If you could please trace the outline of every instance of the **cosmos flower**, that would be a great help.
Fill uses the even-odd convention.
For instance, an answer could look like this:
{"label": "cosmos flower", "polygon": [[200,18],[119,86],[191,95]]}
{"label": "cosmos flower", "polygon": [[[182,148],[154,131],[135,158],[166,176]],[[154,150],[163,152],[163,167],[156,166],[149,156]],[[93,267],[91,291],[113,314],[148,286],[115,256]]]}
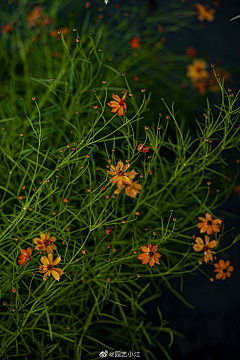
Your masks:
{"label": "cosmos flower", "polygon": [[23,266],[27,263],[26,262],[30,260],[30,257],[32,253],[32,249],[29,247],[28,246],[27,250],[23,249],[21,251],[21,255],[17,257],[21,260],[18,260],[18,264]]}
{"label": "cosmos flower", "polygon": [[198,20],[201,21],[208,20],[206,21],[212,22],[214,19],[215,9],[211,9],[210,6],[204,6],[199,3],[195,4],[195,5],[198,11]]}
{"label": "cosmos flower", "polygon": [[224,260],[219,260],[219,262],[215,264],[214,263],[215,270],[213,271],[218,273],[215,276],[215,278],[221,280],[219,279],[225,280],[226,278],[231,276],[231,273],[234,269],[234,267],[230,265],[230,261],[228,259],[225,263]]}
{"label": "cosmos flower", "polygon": [[56,240],[56,238],[54,237],[50,237],[50,234],[48,233],[40,233],[40,239],[35,237],[33,241],[36,245],[35,249],[37,250],[46,251],[47,249],[47,253],[53,253],[53,251],[57,249],[56,245],[54,244],[53,244]]}
{"label": "cosmos flower", "polygon": [[140,47],[140,40],[139,36],[135,36],[137,37],[132,38],[130,42],[129,43],[132,49],[139,49]]}
{"label": "cosmos flower", "polygon": [[41,261],[43,265],[42,268],[42,270],[40,270],[40,273],[45,273],[45,275],[43,277],[44,282],[52,273],[52,274],[57,281],[59,281],[60,277],[63,273],[63,270],[59,268],[55,268],[55,264],[56,265],[61,261],[61,257],[59,255],[53,263],[53,254],[49,253],[47,258],[46,256],[41,257]]}
{"label": "cosmos flower", "polygon": [[204,251],[204,260],[206,264],[209,260],[213,261],[212,251],[209,249],[216,247],[217,243],[215,240],[209,242],[210,239],[209,236],[205,235],[205,246],[202,238],[198,237],[197,237],[195,241],[196,243],[193,247],[194,251]]}
{"label": "cosmos flower", "polygon": [[217,225],[222,223],[222,220],[218,219],[214,219],[213,221],[211,214],[207,213],[206,212],[205,217],[206,218],[200,217],[197,218],[203,222],[197,224],[197,227],[200,228],[200,232],[203,233],[207,232],[208,235],[210,235],[214,232],[220,232],[220,230]]}
{"label": "cosmos flower", "polygon": [[151,243],[146,246],[141,246],[141,251],[142,249],[143,253],[138,255],[138,259],[141,260],[142,260],[142,264],[146,264],[149,263],[149,266],[152,267],[155,263],[159,265],[160,265],[159,259],[162,255],[161,254],[157,252],[158,248],[158,245],[153,245],[153,247]]}
{"label": "cosmos flower", "polygon": [[112,111],[110,112],[116,113],[116,111],[119,116],[123,116],[124,115],[124,111],[127,107],[126,103],[125,102],[125,98],[127,94],[127,91],[126,91],[121,100],[118,95],[116,95],[112,94],[112,96],[115,101],[110,101],[107,105],[112,108]]}
{"label": "cosmos flower", "polygon": [[110,165],[111,170],[106,172],[111,175],[114,175],[109,181],[113,183],[116,183],[118,188],[122,188],[126,185],[132,185],[132,181],[129,177],[129,173],[126,173],[126,171],[130,166],[130,164],[123,165],[125,164],[121,161],[118,161],[117,165]]}

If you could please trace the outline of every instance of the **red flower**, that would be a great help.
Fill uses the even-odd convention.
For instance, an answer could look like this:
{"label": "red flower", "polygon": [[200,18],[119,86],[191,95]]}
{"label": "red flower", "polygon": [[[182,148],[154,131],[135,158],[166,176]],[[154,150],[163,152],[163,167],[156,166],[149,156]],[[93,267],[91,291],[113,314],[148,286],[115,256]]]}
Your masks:
{"label": "red flower", "polygon": [[23,249],[21,251],[21,255],[17,257],[21,260],[18,260],[18,264],[23,266],[27,263],[26,262],[30,260],[30,257],[32,253],[32,249],[29,247],[28,246],[27,250]]}
{"label": "red flower", "polygon": [[151,146],[145,147],[142,146],[144,145],[140,143],[137,147],[137,150],[141,152],[144,152],[145,153],[149,151],[150,147]]}
{"label": "red flower", "polygon": [[9,33],[13,31],[13,26],[11,24],[7,24],[3,26],[2,27],[2,33]]}
{"label": "red flower", "polygon": [[107,235],[109,235],[111,231],[113,228],[113,226],[110,227],[110,228],[106,230]]}
{"label": "red flower", "polygon": [[188,47],[186,53],[188,57],[192,57],[196,56],[196,51],[194,47]]}
{"label": "red flower", "polygon": [[136,49],[140,48],[140,40],[139,36],[135,36],[137,37],[132,38],[130,42],[129,43],[132,49]]}

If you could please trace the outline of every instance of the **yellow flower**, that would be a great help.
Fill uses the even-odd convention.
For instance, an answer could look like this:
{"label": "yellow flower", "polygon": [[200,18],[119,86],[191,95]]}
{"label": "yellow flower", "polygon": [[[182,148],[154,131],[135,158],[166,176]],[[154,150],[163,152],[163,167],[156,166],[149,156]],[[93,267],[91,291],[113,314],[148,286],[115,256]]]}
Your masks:
{"label": "yellow flower", "polygon": [[198,20],[200,21],[204,21],[205,19],[210,22],[212,22],[214,19],[215,10],[210,8],[210,6],[204,6],[198,3],[195,5],[198,11]]}
{"label": "yellow flower", "polygon": [[198,81],[200,80],[207,79],[209,78],[209,74],[206,70],[207,65],[205,61],[201,59],[195,59],[193,62],[193,64],[187,66],[188,72],[187,70],[187,75],[191,80],[193,83]]}
{"label": "yellow flower", "polygon": [[125,164],[121,161],[118,161],[117,165],[116,166],[112,165],[110,165],[111,171],[107,171],[109,175],[114,175],[109,181],[113,183],[116,183],[118,188],[122,188],[126,185],[132,185],[132,181],[129,177],[129,173],[124,172],[130,167],[130,164],[123,165]]}
{"label": "yellow flower", "polygon": [[33,241],[36,245],[35,249],[37,250],[46,251],[47,249],[47,253],[53,253],[53,251],[57,249],[56,245],[54,244],[53,244],[56,240],[56,238],[54,237],[50,237],[50,234],[48,233],[40,233],[40,239],[35,237]]}
{"label": "yellow flower", "polygon": [[61,258],[59,255],[53,263],[53,254],[49,253],[51,254],[48,254],[48,258],[45,256],[41,257],[41,261],[43,265],[42,270],[40,270],[40,273],[45,273],[45,275],[43,277],[44,282],[52,273],[52,274],[57,281],[59,281],[60,277],[63,273],[63,270],[59,268],[55,268],[54,266],[58,264],[61,260]]}
{"label": "yellow flower", "polygon": [[196,243],[193,247],[194,251],[204,251],[204,260],[206,264],[209,260],[213,261],[212,252],[210,249],[216,247],[217,243],[215,240],[209,242],[210,239],[209,236],[205,235],[205,246],[203,240],[199,237],[196,238]]}

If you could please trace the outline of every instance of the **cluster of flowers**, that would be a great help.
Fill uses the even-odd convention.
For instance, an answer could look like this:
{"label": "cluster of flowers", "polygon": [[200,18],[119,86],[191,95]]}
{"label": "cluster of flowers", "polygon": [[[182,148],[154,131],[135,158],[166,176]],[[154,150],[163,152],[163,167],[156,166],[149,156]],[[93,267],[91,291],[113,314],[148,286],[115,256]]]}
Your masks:
{"label": "cluster of flowers", "polygon": [[[188,65],[187,68],[187,77],[189,77],[194,87],[198,92],[202,94],[206,93],[207,90],[212,91],[219,91],[219,87],[217,81],[213,72],[210,74],[207,70],[207,66],[206,62],[202,59],[194,59],[192,64]],[[230,74],[223,69],[220,69],[220,68],[215,70],[219,77],[222,78],[224,75],[226,81],[230,79]],[[187,52],[188,56],[191,57],[190,53],[193,53],[193,48],[189,48]]]}
{"label": "cluster of flowers", "polygon": [[[208,264],[209,260],[213,261],[213,257],[212,255],[214,252],[210,250],[215,247],[216,247],[217,243],[215,239],[211,241],[209,235],[213,234],[220,231],[219,224],[220,226],[223,220],[217,219],[213,220],[211,215],[209,213],[205,213],[205,218],[199,217],[202,222],[197,225],[201,233],[207,232],[207,235],[205,235],[205,244],[201,237],[196,237],[196,243],[193,247],[194,251],[204,251],[204,259],[200,260],[201,264],[204,260]],[[153,245],[150,243],[146,246],[140,246],[143,253],[138,255],[138,259],[142,260],[142,264],[149,264],[150,268],[155,264],[160,265],[159,259],[162,255],[158,252],[158,245]],[[231,276],[231,272],[234,270],[234,266],[230,266],[230,260],[225,261],[221,259],[218,263],[214,264],[216,275],[216,279],[220,279],[225,280],[226,278]]]}
{"label": "cluster of flowers", "polygon": [[133,182],[133,180],[138,173],[133,169],[129,172],[125,171],[131,166],[128,162],[125,166],[122,161],[118,161],[118,163],[114,165],[110,165],[111,170],[106,172],[109,172],[107,173],[114,176],[109,180],[109,181],[113,183],[116,183],[117,187],[117,188],[114,192],[115,194],[119,194],[122,189],[125,188],[125,194],[130,197],[132,198],[136,198],[136,197],[140,192],[142,188],[142,187],[138,182],[138,181]]}
{"label": "cluster of flowers", "polygon": [[[34,238],[33,242],[36,244],[35,250],[40,250],[40,255],[47,251],[48,257],[43,255],[40,259],[43,265],[39,266],[40,273],[45,273],[43,277],[44,282],[52,273],[55,279],[59,281],[60,277],[63,273],[63,270],[59,268],[54,267],[61,261],[61,257],[59,255],[54,262],[53,259],[53,251],[57,249],[56,245],[54,243],[57,239],[54,237],[50,237],[50,233],[40,233],[40,238]],[[21,254],[18,261],[19,265],[24,266],[30,259],[32,252],[32,248],[28,247],[26,250],[24,249],[21,250]]]}
{"label": "cluster of flowers", "polygon": [[[205,218],[201,217],[197,218],[202,221],[202,222],[197,225],[201,233],[207,232],[207,235],[205,235],[205,245],[202,238],[197,237],[195,241],[196,243],[193,247],[194,251],[204,251],[204,258],[200,262],[208,263],[209,260],[213,261],[212,253],[215,253],[210,249],[215,248],[217,244],[216,240],[210,241],[210,238],[208,235],[214,235],[216,232],[220,232],[220,226],[223,220],[217,219],[213,220],[211,215],[209,213],[205,213]],[[214,264],[216,275],[216,279],[220,279],[225,280],[226,278],[231,276],[231,272],[234,270],[234,266],[230,266],[230,261],[219,260],[218,264]]]}

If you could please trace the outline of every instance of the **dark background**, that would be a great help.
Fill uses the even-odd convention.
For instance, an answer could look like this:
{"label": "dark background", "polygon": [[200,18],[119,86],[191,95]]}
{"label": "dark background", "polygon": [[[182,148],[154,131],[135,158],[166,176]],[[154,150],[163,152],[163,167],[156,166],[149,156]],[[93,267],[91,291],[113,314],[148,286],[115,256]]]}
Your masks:
{"label": "dark background", "polygon": [[[218,259],[230,260],[235,269],[231,277],[223,281],[215,280],[212,284],[207,277],[200,273],[196,276],[185,276],[183,296],[197,309],[191,310],[182,303],[168,290],[164,288],[162,297],[148,308],[150,318],[157,326],[157,314],[154,307],[159,306],[165,319],[170,322],[169,327],[175,329],[184,334],[184,338],[175,337],[174,343],[169,352],[173,360],[216,360],[239,359],[240,344],[239,339],[240,333],[239,329],[240,309],[240,291],[239,287],[240,271],[239,261],[240,255],[240,242],[219,255]],[[206,59],[209,63],[219,62],[225,68],[230,70],[233,78],[232,90],[235,94],[240,89],[240,18],[230,22],[230,19],[240,14],[240,0],[221,0],[216,12],[215,20],[211,23],[207,22],[205,28],[199,27],[199,31],[191,31],[181,32],[179,42],[173,41],[176,53],[189,46],[194,46],[197,52],[197,57]],[[227,202],[220,210],[232,212],[238,216],[238,220],[230,216],[224,216],[225,229],[236,228],[232,233],[236,235],[240,233],[240,205],[238,195],[234,192]],[[148,0],[150,7],[150,12],[166,1]],[[208,94],[211,104],[219,102],[220,94]],[[174,288],[180,292],[180,279],[171,281]],[[154,355],[159,359],[165,359],[160,350],[154,349]],[[198,1],[204,5],[209,5],[214,9],[214,4],[210,1]],[[232,238],[229,234],[224,241],[226,246],[231,243]],[[227,155],[227,159],[231,164],[232,157],[236,158],[236,153]],[[208,265],[203,264],[202,270],[210,274]],[[199,2],[186,0],[186,4],[194,4]],[[206,105],[203,98],[202,106]],[[178,34],[172,34],[173,39]],[[234,166],[231,171],[234,175]]]}

